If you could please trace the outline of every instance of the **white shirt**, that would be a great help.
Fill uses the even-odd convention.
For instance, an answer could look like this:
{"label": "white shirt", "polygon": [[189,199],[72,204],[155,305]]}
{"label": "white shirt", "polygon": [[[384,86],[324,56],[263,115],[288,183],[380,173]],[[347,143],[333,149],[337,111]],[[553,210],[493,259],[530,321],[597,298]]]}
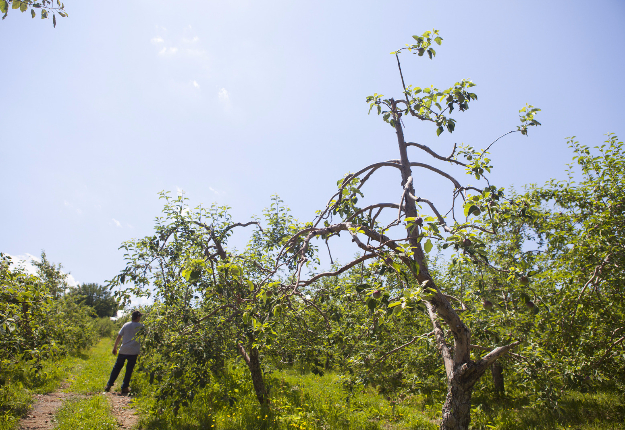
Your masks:
{"label": "white shirt", "polygon": [[137,332],[145,326],[143,324],[136,322],[128,322],[120,329],[119,334],[122,338],[122,345],[119,350],[119,354],[128,355],[138,355],[140,351],[140,344],[134,338]]}

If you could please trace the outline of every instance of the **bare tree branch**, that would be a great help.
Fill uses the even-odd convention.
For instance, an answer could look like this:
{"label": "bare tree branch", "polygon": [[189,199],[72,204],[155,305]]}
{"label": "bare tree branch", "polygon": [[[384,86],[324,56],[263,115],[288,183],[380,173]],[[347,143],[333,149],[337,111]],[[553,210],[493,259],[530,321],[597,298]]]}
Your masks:
{"label": "bare tree branch", "polygon": [[255,221],[249,221],[251,222],[243,223],[237,223],[229,225],[222,233],[222,235],[229,231],[230,230],[236,227],[246,227],[253,224],[257,225],[258,229],[259,228],[262,232],[263,230],[259,222]]}
{"label": "bare tree branch", "polygon": [[465,167],[468,166],[464,163],[463,163],[451,158],[455,152],[455,146],[451,156],[447,157],[444,157],[439,155],[429,148],[428,146],[412,142],[406,142],[407,147],[408,146],[412,146],[417,147],[423,150],[433,156],[433,157],[443,161],[451,162]]}
{"label": "bare tree branch", "polygon": [[[394,160],[391,161],[375,163],[366,167],[355,173],[347,175],[343,180],[340,186],[338,191],[331,197],[322,213],[318,215],[317,220],[313,223],[315,228],[323,218],[324,219],[327,214],[331,209],[336,204],[340,203],[342,194],[342,190],[350,183],[352,179],[359,176],[363,173],[369,170],[374,169],[374,171],[382,167],[394,167],[400,169],[400,165]],[[337,202],[332,206],[332,201],[338,197]],[[365,179],[369,179],[369,178],[373,172],[371,174],[367,175]]]}
{"label": "bare tree branch", "polygon": [[435,331],[431,331],[431,332],[417,336],[413,337],[413,339],[400,346],[399,346],[388,352],[381,357],[372,364],[372,368],[373,367],[379,363],[383,362],[385,360],[391,355],[405,348],[415,342],[416,340],[425,338],[433,335]]}
{"label": "bare tree branch", "polygon": [[460,370],[462,371],[466,369],[467,373],[463,376],[467,377],[475,381],[482,375],[487,368],[501,356],[502,356],[515,347],[522,342],[521,341],[517,341],[505,346],[498,347],[494,349],[489,353],[483,357],[479,360],[475,362],[473,366],[467,368]]}
{"label": "bare tree branch", "polygon": [[[530,359],[526,357],[516,353],[508,352],[507,354],[512,357],[518,360],[523,360],[529,363]],[[471,345],[471,349],[476,349],[486,351],[491,351],[494,349],[492,348],[479,346],[477,345]]]}
{"label": "bare tree branch", "polygon": [[319,308],[314,302],[307,299],[306,298],[303,294],[299,293],[298,292],[299,297],[306,303],[310,306],[311,306],[323,317],[326,324],[327,329],[331,331],[331,328],[327,315],[323,312]]}
{"label": "bare tree branch", "polygon": [[502,138],[509,134],[519,131],[520,130],[513,130],[506,133],[499,137],[494,141],[481,153],[479,158],[481,159],[486,152],[492,147],[492,145]]}
{"label": "bare tree branch", "polygon": [[400,207],[397,204],[393,203],[378,203],[380,204],[376,204],[368,206],[358,211],[345,220],[346,222],[350,222],[356,217],[360,214],[369,210],[376,208],[382,208],[380,209],[389,208],[396,208]]}
{"label": "bare tree branch", "polygon": [[421,167],[429,170],[439,174],[440,175],[448,179],[454,184],[455,188],[459,189],[463,189],[463,188],[457,180],[450,175],[443,171],[434,167],[424,163],[412,162],[411,161],[410,166],[417,167]]}
{"label": "bare tree branch", "polygon": [[617,346],[624,341],[625,341],[625,337],[622,337],[616,341],[611,345],[609,346],[604,354],[600,360],[593,365],[593,367],[597,367],[604,361],[608,358],[611,352],[614,348],[616,346]]}
{"label": "bare tree branch", "polygon": [[437,217],[439,221],[439,224],[444,227],[443,228],[445,231],[451,233],[452,229],[448,226],[447,225],[444,219],[438,211],[437,209],[432,202],[426,199],[420,198],[418,198],[409,193],[408,192],[409,197],[416,201],[417,202],[423,202],[428,204],[433,211]]}
{"label": "bare tree branch", "polygon": [[377,254],[367,254],[343,266],[339,269],[335,271],[331,272],[326,272],[318,274],[314,276],[310,279],[305,281],[300,281],[299,286],[306,286],[311,284],[321,278],[326,277],[330,277],[337,276],[353,267],[362,262],[372,258],[377,257]]}

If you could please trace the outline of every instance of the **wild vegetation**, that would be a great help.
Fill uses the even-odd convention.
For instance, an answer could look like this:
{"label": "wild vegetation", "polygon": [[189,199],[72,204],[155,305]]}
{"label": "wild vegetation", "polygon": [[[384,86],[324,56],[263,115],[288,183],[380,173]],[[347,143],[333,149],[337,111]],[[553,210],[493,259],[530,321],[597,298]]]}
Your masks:
{"label": "wild vegetation", "polygon": [[[85,305],[81,287],[73,289],[68,286],[66,276],[61,270],[62,266],[51,263],[43,251],[39,262],[35,262],[38,274],[32,275],[27,273],[6,255],[0,255],[0,281],[2,288],[0,292],[0,382],[0,419],[4,426],[14,422],[29,409],[33,399],[32,394],[49,392],[58,386],[81,353],[93,345],[100,336],[110,336],[116,325],[108,318],[97,318],[97,314],[93,307]],[[108,290],[102,297],[110,297]]]}
{"label": "wild vegetation", "polygon": [[[291,429],[440,429],[619,428],[625,420],[625,322],[624,281],[625,152],[622,144],[614,134],[594,149],[569,139],[573,159],[567,179],[508,191],[491,183],[489,150],[508,133],[528,134],[540,110],[528,104],[520,110],[520,124],[480,150],[468,145],[454,146],[443,156],[428,146],[407,140],[409,120],[432,128],[437,136],[457,129],[457,116],[477,100],[473,82],[464,79],[444,90],[406,85],[400,57],[407,53],[432,60],[442,39],[436,29],[414,38],[414,43],[393,52],[404,92],[396,98],[375,94],[367,98],[371,110],[381,116],[396,136],[400,158],[374,163],[342,177],[327,205],[308,222],[298,222],[277,195],[261,216],[234,223],[227,207],[191,207],[187,198],[162,192],[163,210],[151,235],[122,243],[127,265],[108,282],[121,306],[129,306],[136,297],[150,298],[143,312],[142,354],[132,383],[142,428]],[[25,412],[28,394],[55,379],[44,371],[48,365],[113,333],[108,317],[118,310],[107,289],[91,283],[70,291],[60,270],[43,253],[37,277],[9,267],[7,256],[0,265],[2,284],[2,361],[3,413],[13,418]],[[369,201],[364,193],[381,169],[398,171],[398,186],[385,201]],[[66,407],[58,418],[74,428],[72,407],[83,410],[92,420],[106,422],[106,405],[92,399]],[[332,246],[343,234],[354,246],[355,257],[345,263],[332,258]],[[433,195],[426,175],[439,175],[450,182],[449,196]],[[248,231],[249,241],[241,250],[228,244],[233,235]],[[462,185],[458,175],[465,173],[474,185]],[[332,267],[322,267],[321,253],[327,254]],[[441,208],[439,201],[452,201],[451,208]],[[85,383],[97,386],[96,377]]]}

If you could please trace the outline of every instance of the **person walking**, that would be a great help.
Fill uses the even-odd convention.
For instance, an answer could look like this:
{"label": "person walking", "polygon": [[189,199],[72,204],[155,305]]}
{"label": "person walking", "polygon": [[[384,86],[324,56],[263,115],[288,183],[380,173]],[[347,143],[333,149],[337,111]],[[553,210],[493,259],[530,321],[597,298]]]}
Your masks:
{"label": "person walking", "polygon": [[[121,328],[115,341],[112,353],[117,356],[116,362],[111,372],[109,380],[104,390],[108,393],[116,380],[126,361],[127,361],[126,369],[121,389],[121,394],[126,394],[130,392],[129,386],[133,370],[137,360],[138,355],[140,351],[140,343],[134,339],[136,334],[145,326],[139,322],[142,315],[138,310],[132,313],[132,321],[127,323]],[[119,351],[119,355],[117,355],[117,348],[121,340],[122,345]]]}

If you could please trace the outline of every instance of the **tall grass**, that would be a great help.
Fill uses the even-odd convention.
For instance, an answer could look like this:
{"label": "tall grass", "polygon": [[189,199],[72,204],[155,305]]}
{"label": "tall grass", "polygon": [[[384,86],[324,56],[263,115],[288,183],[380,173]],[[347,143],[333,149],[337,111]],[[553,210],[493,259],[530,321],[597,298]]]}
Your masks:
{"label": "tall grass", "polygon": [[[436,430],[440,422],[444,391],[438,391],[411,395],[391,403],[371,388],[356,389],[351,394],[344,390],[340,375],[330,372],[321,377],[310,373],[304,374],[294,369],[276,371],[266,378],[271,387],[271,400],[269,406],[263,408],[258,405],[246,369],[231,363],[226,376],[201,389],[191,403],[176,410],[166,400],[157,405],[152,388],[146,375],[139,373],[134,384],[140,394],[136,404],[143,414],[142,423],[144,429],[200,429],[233,430],[245,429],[258,430],[328,429],[347,430]],[[512,386],[505,397],[494,397],[485,380],[478,388],[473,396],[472,430],[573,429],[580,430],[625,429],[625,400],[616,392],[602,392],[590,393],[568,392],[559,401],[560,408],[556,413],[546,405],[538,403]]]}
{"label": "tall grass", "polygon": [[201,390],[189,405],[180,407],[177,411],[161,404],[160,409],[151,393],[151,388],[145,375],[138,375],[135,385],[139,392],[137,406],[144,414],[142,424],[145,429],[209,429],[230,430],[249,429],[253,430],[280,429],[357,429],[361,430],[396,429],[438,429],[432,418],[422,412],[421,398],[414,398],[394,406],[373,390],[356,390],[349,395],[342,387],[340,375],[327,373],[322,377],[311,374],[302,374],[295,370],[285,370],[277,372],[268,377],[268,382],[271,387],[271,400],[268,406],[260,407],[253,393],[253,388],[245,369],[240,366],[230,365],[227,376]]}

